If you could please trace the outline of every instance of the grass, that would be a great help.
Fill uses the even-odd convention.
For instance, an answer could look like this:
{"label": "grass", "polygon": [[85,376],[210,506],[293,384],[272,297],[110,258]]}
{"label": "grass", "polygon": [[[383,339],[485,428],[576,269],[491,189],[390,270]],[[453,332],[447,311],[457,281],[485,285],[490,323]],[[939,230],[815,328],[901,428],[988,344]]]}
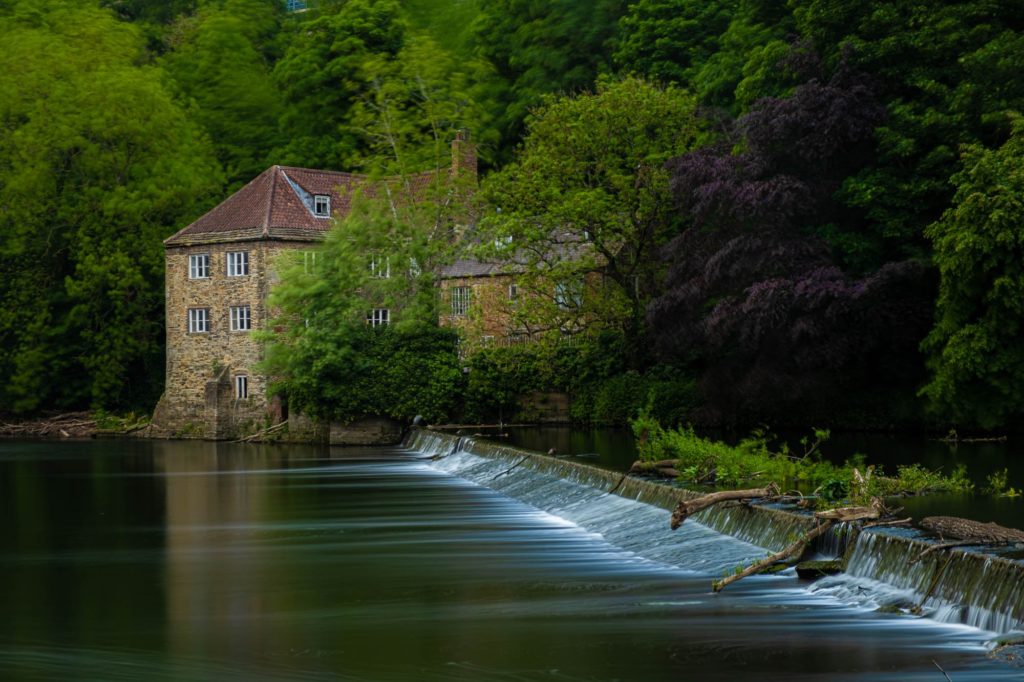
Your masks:
{"label": "grass", "polygon": [[801,441],[802,452],[793,452],[784,446],[774,450],[770,448],[768,433],[758,431],[734,446],[700,437],[691,428],[665,429],[653,418],[642,415],[631,422],[641,460],[649,462],[672,460],[682,482],[721,488],[761,487],[773,481],[786,490],[797,490],[806,494],[816,494],[825,504],[846,501],[857,504],[865,503],[873,496],[886,497],[934,492],[969,492],[974,488],[962,466],[947,476],[918,465],[899,466],[892,475],[885,475],[881,468],[866,464],[864,456],[858,456],[839,466],[821,458],[821,445],[828,440],[829,431],[816,429],[813,435]]}

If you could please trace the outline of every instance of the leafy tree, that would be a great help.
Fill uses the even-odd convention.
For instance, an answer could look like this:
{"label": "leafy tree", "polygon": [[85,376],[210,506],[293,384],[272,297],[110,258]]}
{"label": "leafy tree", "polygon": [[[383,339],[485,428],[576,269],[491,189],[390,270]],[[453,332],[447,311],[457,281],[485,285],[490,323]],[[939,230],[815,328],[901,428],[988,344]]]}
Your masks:
{"label": "leafy tree", "polygon": [[844,204],[865,211],[865,227],[855,233],[838,234],[833,241],[842,247],[850,264],[865,271],[891,258],[926,255],[930,246],[924,236],[925,227],[939,218],[952,199],[953,189],[949,179],[959,169],[958,146],[979,143],[995,148],[1009,137],[1007,110],[1024,110],[1024,84],[1017,76],[1024,61],[1024,40],[1019,33],[1024,26],[1018,3],[1007,0],[917,3],[907,0],[834,3],[817,0],[800,0],[791,4],[798,33],[813,43],[830,64],[845,59],[853,67],[872,75],[878,84],[879,97],[888,109],[887,121],[876,131],[874,160],[844,183],[840,197]]}
{"label": "leafy tree", "polygon": [[361,67],[367,86],[365,92],[352,103],[347,120],[341,126],[343,137],[353,141],[353,147],[343,164],[345,168],[361,169],[377,174],[410,175],[424,168],[444,168],[450,164],[451,156],[450,138],[454,130],[471,130],[478,146],[494,141],[495,136],[489,127],[486,107],[475,100],[478,93],[473,82],[472,65],[467,66],[426,36],[411,36],[397,55],[378,55],[366,57]]}
{"label": "leafy tree", "polygon": [[370,91],[372,77],[364,69],[369,58],[395,59],[407,40],[407,27],[399,5],[395,0],[349,0],[345,3],[326,7],[312,20],[295,20],[283,37],[288,46],[282,58],[274,65],[273,78],[289,104],[282,121],[283,131],[289,142],[275,152],[281,163],[324,168],[343,168],[352,151],[359,148],[359,140],[351,138],[346,132],[352,105]]}
{"label": "leafy tree", "polygon": [[201,124],[214,142],[217,157],[225,169],[229,183],[234,186],[246,182],[270,165],[270,150],[283,142],[277,123],[284,112],[282,97],[270,79],[268,66],[257,48],[262,26],[274,23],[279,10],[257,0],[229,0],[223,8],[205,10],[184,25],[174,49],[163,60],[164,66],[176,81],[184,97],[194,105],[190,118]]}
{"label": "leafy tree", "polygon": [[532,108],[540,104],[544,96],[550,94],[567,95],[592,88],[598,75],[610,71],[609,47],[617,32],[617,23],[627,4],[624,0],[594,0],[590,3],[571,0],[550,0],[541,4],[530,0],[493,0],[482,4],[480,14],[472,30],[476,49],[494,68],[492,97],[495,101],[501,140],[497,158],[506,159],[524,129],[523,122]]}
{"label": "leafy tree", "polygon": [[160,394],[163,373],[162,241],[220,187],[221,177],[206,140],[164,89],[160,70],[139,66],[145,53],[140,33],[106,11],[72,2],[32,3],[17,3],[11,16],[0,18],[0,32],[5,46],[0,60],[0,271],[0,407],[22,413],[45,407],[150,407]]}
{"label": "leafy tree", "polygon": [[914,262],[892,263],[861,279],[850,277],[834,266],[826,244],[814,235],[818,224],[839,219],[845,211],[833,199],[836,186],[866,158],[861,150],[884,115],[871,90],[860,78],[842,70],[828,83],[812,81],[797,88],[790,98],[762,100],[736,124],[736,136],[719,146],[702,149],[672,160],[673,188],[690,226],[666,246],[669,267],[665,291],[648,307],[648,322],[663,359],[691,362],[700,374],[700,388],[707,421],[812,418],[834,418],[842,409],[864,409],[865,376],[884,398],[893,386],[903,390],[916,379],[915,349],[926,328],[930,287],[923,266]]}
{"label": "leafy tree", "polygon": [[[284,269],[281,283],[272,291],[271,304],[281,312],[274,325],[280,331],[267,335],[266,369],[275,379],[275,390],[285,393],[291,406],[317,418],[346,420],[367,414],[386,415],[403,420],[420,413],[430,421],[444,420],[454,408],[462,378],[457,352],[458,332],[437,327],[437,298],[434,285],[436,275],[449,256],[450,235],[445,208],[451,190],[438,174],[437,182],[425,192],[409,195],[408,188],[416,187],[412,178],[383,179],[367,187],[367,192],[353,198],[352,211],[331,230],[322,248],[316,252],[315,267],[297,259]],[[390,318],[384,326],[370,326],[372,309],[388,309]]]}
{"label": "leafy tree", "polygon": [[941,276],[936,325],[922,346],[928,354],[932,378],[922,392],[939,414],[960,423],[995,428],[1024,415],[1024,351],[1019,340],[1024,329],[1024,205],[1024,123],[1017,119],[1011,139],[995,150],[972,144],[963,150],[964,169],[952,179],[957,189],[953,204],[926,232],[935,245],[935,257]]}
{"label": "leafy tree", "polygon": [[529,303],[512,311],[520,324],[539,329],[585,324],[618,328],[634,339],[641,331],[643,309],[655,280],[652,253],[674,233],[665,160],[692,147],[696,133],[693,98],[676,88],[659,88],[632,77],[621,81],[601,80],[596,92],[572,97],[550,98],[527,121],[527,135],[515,162],[491,178],[486,192],[491,203],[502,210],[482,221],[483,244],[492,245],[490,257],[512,259],[521,271],[521,286]]}
{"label": "leafy tree", "polygon": [[695,71],[720,49],[719,37],[725,32],[739,4],[738,0],[704,2],[700,0],[641,0],[630,5],[627,12],[620,21],[620,35],[614,55],[616,64],[622,69],[657,81],[684,84],[693,84]]}

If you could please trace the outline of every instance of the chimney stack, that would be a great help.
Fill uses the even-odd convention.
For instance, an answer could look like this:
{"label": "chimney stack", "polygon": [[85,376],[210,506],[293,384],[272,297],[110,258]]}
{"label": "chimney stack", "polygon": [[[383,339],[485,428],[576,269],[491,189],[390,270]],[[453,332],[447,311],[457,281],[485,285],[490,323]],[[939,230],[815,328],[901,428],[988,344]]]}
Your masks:
{"label": "chimney stack", "polygon": [[475,183],[477,176],[477,158],[475,145],[470,141],[470,133],[468,129],[459,129],[452,142],[452,173],[456,176],[465,175]]}

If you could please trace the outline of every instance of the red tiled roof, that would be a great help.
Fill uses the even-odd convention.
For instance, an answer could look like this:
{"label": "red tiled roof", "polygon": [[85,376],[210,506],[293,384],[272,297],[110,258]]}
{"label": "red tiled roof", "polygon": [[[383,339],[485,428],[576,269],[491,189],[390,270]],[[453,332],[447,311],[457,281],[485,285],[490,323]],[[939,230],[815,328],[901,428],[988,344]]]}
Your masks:
{"label": "red tiled roof", "polygon": [[[165,244],[170,246],[217,241],[229,241],[275,237],[300,240],[320,240],[331,225],[330,219],[314,215],[312,208],[312,195],[326,195],[330,197],[331,213],[333,217],[344,217],[349,211],[353,190],[363,184],[369,193],[372,189],[366,176],[340,172],[274,165],[191,224],[165,240]],[[413,192],[420,191],[430,183],[433,173],[423,173],[412,178]]]}

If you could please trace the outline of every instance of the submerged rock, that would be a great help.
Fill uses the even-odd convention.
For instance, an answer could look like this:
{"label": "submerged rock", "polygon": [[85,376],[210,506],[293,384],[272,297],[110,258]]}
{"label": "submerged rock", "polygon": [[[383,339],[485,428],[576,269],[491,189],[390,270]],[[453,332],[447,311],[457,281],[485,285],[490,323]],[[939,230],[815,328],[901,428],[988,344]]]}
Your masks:
{"label": "submerged rock", "polygon": [[815,579],[840,573],[844,570],[843,569],[841,560],[829,560],[825,561],[808,561],[800,563],[796,567],[796,571],[799,577],[803,579]]}

